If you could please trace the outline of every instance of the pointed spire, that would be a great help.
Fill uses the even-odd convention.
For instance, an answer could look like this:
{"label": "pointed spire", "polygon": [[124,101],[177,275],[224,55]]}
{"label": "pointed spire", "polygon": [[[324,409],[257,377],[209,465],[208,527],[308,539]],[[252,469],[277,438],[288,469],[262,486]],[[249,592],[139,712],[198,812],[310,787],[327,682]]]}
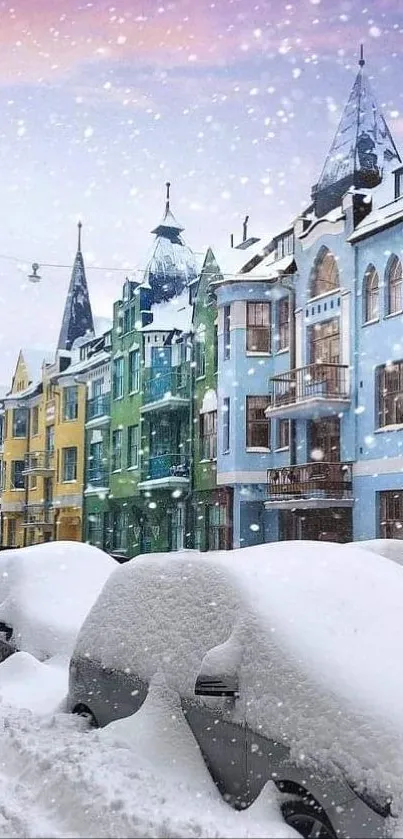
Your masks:
{"label": "pointed spire", "polygon": [[396,166],[400,161],[400,157],[382,113],[374,96],[364,70],[365,63],[363,44],[360,49],[359,70],[317,185],[313,189],[316,215],[320,216],[339,205],[343,195],[350,187],[363,188],[372,188],[381,182],[386,168],[392,168],[391,164]]}
{"label": "pointed spire", "polygon": [[75,340],[86,335],[94,335],[94,325],[87,283],[83,258],[81,250],[81,238],[82,224],[80,220],[78,224],[78,246],[65,305],[61,328],[58,343],[58,349],[70,350]]}
{"label": "pointed spire", "polygon": [[153,246],[152,254],[145,271],[144,281],[151,289],[154,303],[170,299],[181,292],[185,286],[194,279],[197,273],[194,254],[182,239],[181,234],[184,229],[177,221],[170,208],[170,182],[166,182],[166,195],[164,215],[160,223],[152,232],[156,237]]}

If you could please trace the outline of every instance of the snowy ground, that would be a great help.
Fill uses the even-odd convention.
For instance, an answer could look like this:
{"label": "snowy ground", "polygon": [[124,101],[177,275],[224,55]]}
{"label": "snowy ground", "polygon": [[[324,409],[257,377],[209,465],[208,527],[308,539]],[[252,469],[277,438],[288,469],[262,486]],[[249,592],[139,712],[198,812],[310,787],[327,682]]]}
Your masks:
{"label": "snowy ground", "polygon": [[81,719],[62,713],[60,703],[65,691],[66,675],[61,662],[40,664],[28,654],[20,653],[0,665],[0,837],[122,837],[295,837],[296,833],[282,822],[274,789],[268,786],[253,807],[242,813],[233,812],[219,797],[201,759],[193,738],[172,695],[168,697],[171,713],[165,715],[167,698],[156,688],[139,713],[127,721],[120,721],[102,730],[88,730]]}

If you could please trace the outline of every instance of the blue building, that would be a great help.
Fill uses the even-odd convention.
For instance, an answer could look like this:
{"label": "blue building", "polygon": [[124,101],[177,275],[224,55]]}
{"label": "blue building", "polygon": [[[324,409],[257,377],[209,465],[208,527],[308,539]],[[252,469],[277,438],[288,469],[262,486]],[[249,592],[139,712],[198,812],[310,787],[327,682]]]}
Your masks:
{"label": "blue building", "polygon": [[231,543],[234,547],[281,539],[317,539],[343,541],[381,536],[403,538],[403,344],[402,337],[403,295],[402,247],[403,203],[403,170],[401,159],[369,85],[361,55],[359,71],[317,184],[313,188],[309,205],[287,230],[281,231],[267,244],[245,237],[242,245],[214,255],[218,268],[210,284],[217,305],[218,370],[217,375],[217,485],[231,492]]}

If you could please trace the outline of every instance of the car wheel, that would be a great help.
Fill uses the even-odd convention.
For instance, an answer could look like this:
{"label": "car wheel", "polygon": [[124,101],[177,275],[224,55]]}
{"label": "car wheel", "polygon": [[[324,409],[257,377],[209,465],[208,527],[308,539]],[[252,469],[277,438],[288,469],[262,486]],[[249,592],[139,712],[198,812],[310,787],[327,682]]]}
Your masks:
{"label": "car wheel", "polygon": [[76,706],[73,710],[73,714],[77,714],[88,722],[89,726],[94,728],[99,727],[96,719],[94,715],[88,707],[82,704]]}
{"label": "car wheel", "polygon": [[282,805],[282,813],[286,824],[293,828],[305,839],[336,839],[336,835],[323,809],[318,805],[306,803],[303,799],[299,799],[286,802]]}

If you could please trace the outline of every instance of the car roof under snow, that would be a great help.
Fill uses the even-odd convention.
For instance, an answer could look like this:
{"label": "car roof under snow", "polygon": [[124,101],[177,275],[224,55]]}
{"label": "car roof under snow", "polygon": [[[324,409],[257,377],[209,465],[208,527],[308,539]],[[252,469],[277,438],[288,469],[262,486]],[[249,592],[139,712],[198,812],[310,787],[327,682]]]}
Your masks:
{"label": "car roof under snow", "polygon": [[321,754],[323,758],[351,768],[357,761],[365,767],[367,785],[381,764],[384,768],[384,780],[388,788],[401,780],[403,765],[403,670],[401,663],[403,569],[389,560],[358,547],[314,542],[285,542],[209,554],[153,554],[136,559],[116,569],[82,627],[75,656],[96,658],[107,666],[131,670],[148,682],[157,671],[163,671],[168,681],[185,696],[193,696],[196,675],[207,667],[236,669],[241,682],[237,713],[244,715],[252,728],[287,741],[298,755]]}

